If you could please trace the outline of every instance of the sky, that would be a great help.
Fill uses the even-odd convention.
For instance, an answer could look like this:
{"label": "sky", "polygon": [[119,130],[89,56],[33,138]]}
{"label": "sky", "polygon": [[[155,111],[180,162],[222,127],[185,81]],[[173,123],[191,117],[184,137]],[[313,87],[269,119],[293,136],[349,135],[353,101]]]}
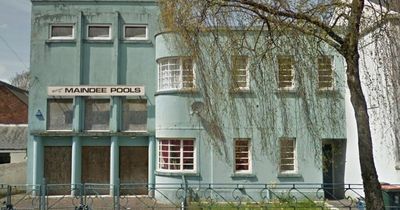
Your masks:
{"label": "sky", "polygon": [[30,0],[0,0],[0,80],[8,82],[18,73],[29,70],[30,42],[30,32],[31,4]]}

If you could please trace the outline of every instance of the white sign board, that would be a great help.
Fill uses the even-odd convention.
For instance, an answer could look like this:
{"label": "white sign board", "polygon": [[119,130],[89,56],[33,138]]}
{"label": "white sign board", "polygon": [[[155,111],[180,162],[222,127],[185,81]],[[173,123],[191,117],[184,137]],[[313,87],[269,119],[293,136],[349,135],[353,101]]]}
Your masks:
{"label": "white sign board", "polygon": [[144,96],[145,92],[144,86],[48,86],[48,95],[51,96]]}

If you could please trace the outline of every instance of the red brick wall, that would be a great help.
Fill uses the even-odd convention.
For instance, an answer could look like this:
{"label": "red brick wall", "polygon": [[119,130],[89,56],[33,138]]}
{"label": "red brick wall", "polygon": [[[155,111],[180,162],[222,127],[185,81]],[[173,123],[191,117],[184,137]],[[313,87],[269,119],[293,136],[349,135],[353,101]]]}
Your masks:
{"label": "red brick wall", "polygon": [[28,106],[25,104],[20,100],[11,92],[5,87],[4,86],[0,86],[0,124],[27,124],[28,120]]}

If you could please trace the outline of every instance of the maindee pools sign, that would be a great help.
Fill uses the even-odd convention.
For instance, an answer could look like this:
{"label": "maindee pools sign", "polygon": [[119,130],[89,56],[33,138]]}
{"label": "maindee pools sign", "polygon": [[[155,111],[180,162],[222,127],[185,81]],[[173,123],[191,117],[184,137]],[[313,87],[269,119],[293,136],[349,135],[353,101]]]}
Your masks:
{"label": "maindee pools sign", "polygon": [[48,86],[48,95],[51,96],[144,96],[145,92],[144,86]]}

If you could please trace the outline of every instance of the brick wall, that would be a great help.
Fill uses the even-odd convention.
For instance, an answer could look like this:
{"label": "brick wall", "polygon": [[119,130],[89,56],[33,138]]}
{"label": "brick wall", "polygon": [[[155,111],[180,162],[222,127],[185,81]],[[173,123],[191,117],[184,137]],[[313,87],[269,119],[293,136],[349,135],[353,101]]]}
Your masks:
{"label": "brick wall", "polygon": [[4,86],[0,86],[0,124],[27,124],[28,120],[28,106],[25,104],[20,100],[9,90],[5,87]]}

